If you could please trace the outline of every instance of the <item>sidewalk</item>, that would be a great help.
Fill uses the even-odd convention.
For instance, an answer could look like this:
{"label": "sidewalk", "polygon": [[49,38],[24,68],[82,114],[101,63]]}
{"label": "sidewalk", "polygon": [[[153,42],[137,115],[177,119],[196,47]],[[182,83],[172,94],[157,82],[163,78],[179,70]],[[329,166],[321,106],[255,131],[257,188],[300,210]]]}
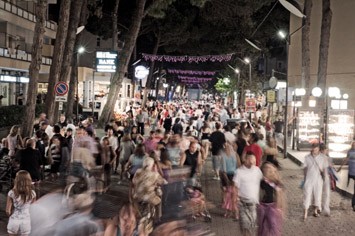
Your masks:
{"label": "sidewalk", "polygon": [[[283,222],[283,228],[282,235],[290,236],[297,235],[313,236],[324,235],[337,235],[335,236],[355,235],[355,229],[352,224],[355,220],[355,213],[351,208],[351,201],[335,191],[331,193],[330,201],[331,216],[326,218],[323,214],[319,217],[314,217],[309,212],[309,217],[306,222],[303,222],[303,207],[302,203],[303,197],[303,191],[299,187],[303,177],[303,172],[301,167],[289,159],[278,158],[282,167],[281,174],[286,190],[286,198],[287,204],[286,215]],[[201,180],[206,199],[215,206],[210,209],[212,217],[212,223],[202,223],[210,227],[212,232],[219,236],[241,235],[239,223],[230,218],[224,218],[224,211],[221,207],[222,198],[222,194],[219,181],[213,180],[212,164],[209,158],[205,165]]]}
{"label": "sidewalk", "polygon": [[[352,196],[354,193],[354,184],[352,179],[350,182],[348,187],[347,181],[348,183],[348,168],[347,166],[343,166],[340,172],[338,172],[339,180],[337,183],[337,190],[342,193],[348,196]],[[310,153],[306,151],[301,151],[293,150],[289,147],[288,146],[287,153],[287,157],[291,160],[296,164],[300,166],[302,166],[304,162],[305,156]],[[335,165],[335,169],[339,169],[337,168],[340,167]],[[279,148],[282,150],[281,146]]]}

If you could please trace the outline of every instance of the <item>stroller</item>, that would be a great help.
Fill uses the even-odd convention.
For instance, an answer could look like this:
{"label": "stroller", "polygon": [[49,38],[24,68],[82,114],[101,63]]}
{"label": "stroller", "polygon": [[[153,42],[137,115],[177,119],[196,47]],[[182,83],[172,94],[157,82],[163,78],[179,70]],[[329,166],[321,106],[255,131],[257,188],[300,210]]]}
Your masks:
{"label": "stroller", "polygon": [[209,212],[207,208],[206,200],[201,188],[196,186],[186,186],[185,189],[185,195],[186,193],[188,199],[187,203],[188,207],[187,209],[191,209],[192,213],[192,217],[195,221],[197,217],[201,216],[203,217],[205,222],[211,222],[212,220],[211,214]]}

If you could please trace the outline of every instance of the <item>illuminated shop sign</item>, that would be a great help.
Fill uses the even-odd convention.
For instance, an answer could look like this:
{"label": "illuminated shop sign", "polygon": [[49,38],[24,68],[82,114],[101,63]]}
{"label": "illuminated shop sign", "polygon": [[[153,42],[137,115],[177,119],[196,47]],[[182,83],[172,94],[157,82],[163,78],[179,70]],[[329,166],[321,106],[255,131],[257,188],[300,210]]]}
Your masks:
{"label": "illuminated shop sign", "polygon": [[116,72],[117,60],[118,55],[117,52],[101,51],[97,51],[96,54],[96,71],[99,72]]}
{"label": "illuminated shop sign", "polygon": [[349,149],[351,149],[351,144],[353,140],[354,134],[354,114],[355,116],[354,110],[330,110],[328,118],[328,138],[329,152],[329,156],[333,158],[345,158]]}
{"label": "illuminated shop sign", "polygon": [[298,121],[297,144],[297,149],[305,151],[306,150],[310,150],[313,144],[319,143],[321,124],[322,126],[321,119],[322,115],[320,111],[315,109],[310,110],[306,109],[300,109],[298,112]]}

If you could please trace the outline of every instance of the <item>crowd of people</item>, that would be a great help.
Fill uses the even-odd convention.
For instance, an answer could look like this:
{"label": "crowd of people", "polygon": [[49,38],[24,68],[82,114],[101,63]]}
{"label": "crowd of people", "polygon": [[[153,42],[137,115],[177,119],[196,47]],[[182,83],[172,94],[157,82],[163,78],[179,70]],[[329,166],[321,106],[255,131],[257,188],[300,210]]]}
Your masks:
{"label": "crowd of people", "polygon": [[[207,199],[202,190],[200,176],[207,169],[206,162],[212,159],[213,179],[219,181],[223,195],[221,200],[225,218],[233,218],[239,222],[243,235],[281,235],[282,219],[285,212],[285,187],[279,172],[280,168],[276,140],[282,131],[283,123],[279,120],[273,124],[267,116],[259,110],[251,121],[241,109],[231,109],[219,103],[196,103],[182,101],[162,104],[152,102],[145,108],[127,109],[127,117],[123,120],[112,120],[105,127],[105,137],[97,138],[92,117],[74,125],[71,120],[62,115],[57,123],[51,126],[45,114],[41,114],[34,125],[34,132],[32,137],[21,138],[19,126],[13,126],[7,138],[2,140],[3,152],[7,148],[7,155],[17,163],[15,167],[17,172],[13,188],[8,194],[6,211],[9,216],[8,233],[13,235],[48,235],[74,235],[108,235],[167,235],[173,232],[184,232],[185,219],[189,214],[193,218],[210,216],[206,206]],[[331,164],[325,150],[315,146],[305,160],[304,198],[305,220],[311,203],[315,206],[314,216],[318,216],[322,210],[329,216],[330,181],[328,168]],[[129,182],[128,200],[114,218],[100,222],[92,216],[93,203],[95,199],[95,193],[105,194],[113,185]],[[60,216],[45,219],[30,214],[30,203],[38,211],[45,211],[41,205],[58,197],[58,192],[47,195],[34,202],[40,193],[31,190],[33,185],[39,185],[42,180],[57,182],[67,197],[66,207],[62,208]],[[114,182],[112,176],[118,174],[118,181]],[[183,207],[185,202],[194,207]],[[322,203],[322,192],[325,196]]]}

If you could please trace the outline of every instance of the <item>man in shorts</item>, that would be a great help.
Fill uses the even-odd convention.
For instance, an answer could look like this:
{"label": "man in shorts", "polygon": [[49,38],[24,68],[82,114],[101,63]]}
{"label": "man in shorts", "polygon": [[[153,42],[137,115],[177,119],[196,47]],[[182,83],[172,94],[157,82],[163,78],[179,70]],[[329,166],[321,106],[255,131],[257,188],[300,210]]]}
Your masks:
{"label": "man in shorts", "polygon": [[220,122],[216,122],[215,128],[216,126],[216,131],[212,132],[212,133],[209,138],[209,140],[211,143],[212,161],[213,165],[213,169],[215,173],[215,177],[212,179],[218,180],[220,179],[219,174],[219,172],[221,164],[221,159],[220,152],[224,147],[225,142],[226,144],[226,139],[224,133],[221,132],[221,130],[222,126]]}
{"label": "man in shorts", "polygon": [[238,170],[236,174],[233,179],[236,187],[239,200],[240,223],[242,234],[246,236],[252,235],[256,235],[257,229],[257,205],[259,201],[260,181],[264,178],[260,168],[256,167],[256,159],[253,153],[247,152],[245,160],[243,164]]}

